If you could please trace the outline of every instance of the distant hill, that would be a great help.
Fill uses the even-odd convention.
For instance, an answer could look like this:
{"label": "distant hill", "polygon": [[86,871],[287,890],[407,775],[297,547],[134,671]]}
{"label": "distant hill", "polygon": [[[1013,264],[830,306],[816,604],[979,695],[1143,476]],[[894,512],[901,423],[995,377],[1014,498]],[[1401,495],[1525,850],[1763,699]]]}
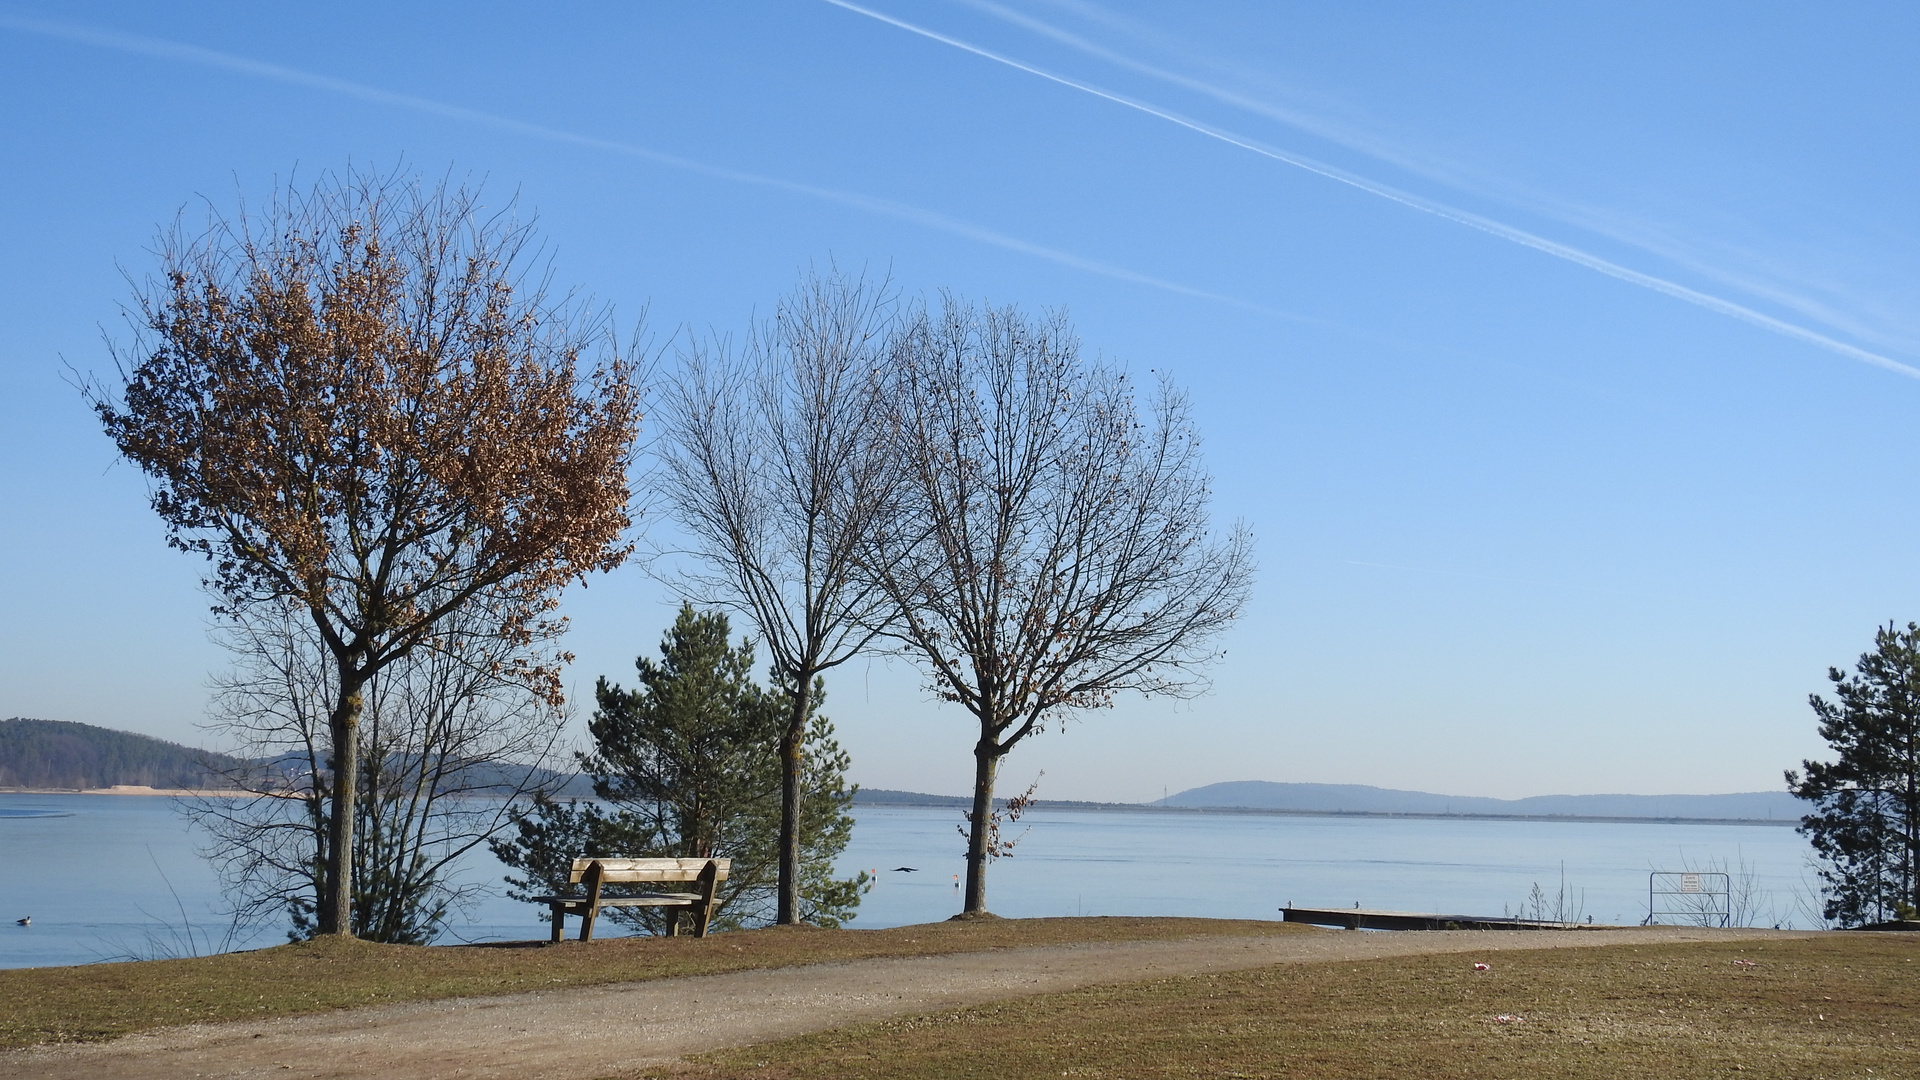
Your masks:
{"label": "distant hill", "polygon": [[1213,784],[1178,793],[1152,804],[1172,808],[1214,808],[1255,809],[1315,813],[1351,813],[1445,815],[1550,816],[1655,819],[1798,821],[1807,811],[1806,804],[1783,791],[1704,795],[1550,795],[1511,800],[1483,797],[1456,796],[1355,785],[1239,781]]}
{"label": "distant hill", "polygon": [[[220,789],[232,786],[222,773],[243,766],[239,759],[142,735],[75,722],[17,718],[0,721],[0,788],[95,789],[123,785],[171,789]],[[507,794],[521,784],[526,767],[484,762],[471,767],[459,784],[462,792]],[[549,787],[558,798],[592,798],[591,782],[585,777],[535,767],[534,782]],[[296,775],[302,773],[302,761],[286,758],[275,761],[273,771]]]}
{"label": "distant hill", "polygon": [[493,794],[502,796],[533,787],[545,787],[555,799],[594,799],[592,781],[589,777],[571,772],[563,772],[535,766],[530,770],[524,765],[481,763],[470,766],[459,779],[458,786],[468,794]]}
{"label": "distant hill", "polygon": [[0,721],[0,787],[88,789],[122,785],[147,786],[157,788],[203,788],[228,786],[217,771],[238,764],[233,759],[147,736],[73,722],[14,718]]}
{"label": "distant hill", "polygon": [[856,791],[853,801],[855,805],[938,806],[971,807],[971,797],[935,795],[905,791],[861,787]]}
{"label": "distant hill", "polygon": [[[1241,781],[1208,785],[1145,804],[1036,800],[1036,808],[1140,810],[1235,810],[1311,814],[1534,817],[1798,823],[1807,806],[1784,791],[1707,795],[1558,795],[1509,800],[1485,797],[1451,796],[1368,786]],[[862,787],[855,796],[855,806],[968,807],[971,798]]]}
{"label": "distant hill", "polygon": [[[947,796],[897,790],[860,787],[853,797],[853,805],[892,806],[946,807],[971,808],[972,796]],[[1069,809],[1102,809],[1135,810],[1146,808],[1145,804],[1036,799],[1034,804],[1035,808]],[[993,804],[1003,808],[1006,804],[1005,797],[996,797]]]}

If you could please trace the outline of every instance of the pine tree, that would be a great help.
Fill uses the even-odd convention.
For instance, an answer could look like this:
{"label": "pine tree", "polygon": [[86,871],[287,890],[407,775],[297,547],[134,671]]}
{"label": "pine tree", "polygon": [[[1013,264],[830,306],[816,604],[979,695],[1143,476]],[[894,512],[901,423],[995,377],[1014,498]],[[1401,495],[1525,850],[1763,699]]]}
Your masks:
{"label": "pine tree", "polygon": [[[508,879],[517,898],[564,888],[570,861],[577,856],[725,857],[732,860],[713,927],[729,929],[772,921],[777,893],[782,784],[779,751],[789,693],[754,683],[752,643],[731,644],[728,618],[685,605],[661,644],[661,660],[637,659],[638,688],[629,691],[602,678],[595,689],[598,708],[588,726],[595,748],[579,758],[599,802],[580,804],[540,800],[516,821],[518,836],[494,847],[502,861],[525,875]],[[816,925],[835,926],[852,917],[866,878],[834,879],[831,864],[850,839],[852,790],[844,780],[848,757],[833,738],[832,724],[817,711],[825,689],[815,681],[805,743],[805,822],[801,834],[803,919]],[[653,909],[614,909],[609,915],[656,932],[665,930],[665,916]]]}
{"label": "pine tree", "polygon": [[1826,897],[1825,917],[1849,925],[1912,917],[1920,903],[1920,775],[1920,626],[1910,622],[1903,631],[1891,623],[1876,631],[1875,650],[1860,656],[1854,676],[1830,668],[1836,702],[1814,695],[1809,700],[1820,720],[1820,735],[1839,753],[1836,762],[1803,761],[1804,775],[1790,769],[1785,776],[1792,794],[1815,803],[1815,810],[1803,818],[1799,831],[1809,838],[1824,864],[1820,872]]}

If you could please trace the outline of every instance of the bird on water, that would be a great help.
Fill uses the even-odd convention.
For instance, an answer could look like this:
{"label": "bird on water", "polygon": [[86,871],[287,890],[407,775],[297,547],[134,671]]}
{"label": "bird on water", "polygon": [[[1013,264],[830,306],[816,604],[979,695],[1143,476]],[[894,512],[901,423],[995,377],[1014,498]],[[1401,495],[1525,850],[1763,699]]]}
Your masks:
{"label": "bird on water", "polygon": [[23,927],[30,926],[31,922],[31,916],[16,919],[16,924]]}

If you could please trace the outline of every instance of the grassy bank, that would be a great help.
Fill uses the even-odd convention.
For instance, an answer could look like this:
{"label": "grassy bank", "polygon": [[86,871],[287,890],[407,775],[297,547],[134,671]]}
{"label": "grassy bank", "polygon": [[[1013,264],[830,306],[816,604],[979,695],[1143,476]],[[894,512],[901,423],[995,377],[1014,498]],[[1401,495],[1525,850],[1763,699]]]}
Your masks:
{"label": "grassy bank", "polygon": [[643,1077],[700,1080],[936,1076],[951,1080],[1038,1076],[1104,1077],[1283,1077],[1301,1080],[1470,1077],[1536,1080],[1701,1077],[1771,1078],[1920,1076],[1920,943],[1910,935],[1837,934],[1811,939],[1677,945],[1632,945],[1492,954],[1487,972],[1473,970],[1474,955],[1452,955],[1290,966],[1081,990],[881,1023],[706,1056],[690,1065],[641,1073]]}
{"label": "grassy bank", "polygon": [[582,943],[452,947],[387,946],[355,941],[317,941],[205,958],[0,971],[0,1049],[49,1042],[93,1040],[183,1023],[268,1018],[357,1006],[528,991],[831,961],[1085,942],[1159,939],[1197,935],[1295,933],[1302,928],[1267,922],[1184,919],[1084,918],[944,923],[875,931],[792,928],[738,932],[706,938],[615,938]]}

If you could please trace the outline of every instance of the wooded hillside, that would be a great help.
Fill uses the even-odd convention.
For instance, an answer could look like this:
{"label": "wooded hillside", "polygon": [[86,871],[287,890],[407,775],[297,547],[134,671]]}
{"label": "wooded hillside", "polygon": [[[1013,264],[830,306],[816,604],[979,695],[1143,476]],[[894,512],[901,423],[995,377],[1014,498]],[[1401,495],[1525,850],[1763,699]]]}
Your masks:
{"label": "wooded hillside", "polygon": [[141,735],[72,722],[14,718],[0,721],[0,787],[83,789],[136,784],[158,788],[202,788],[227,786],[217,770],[237,764],[228,757]]}

